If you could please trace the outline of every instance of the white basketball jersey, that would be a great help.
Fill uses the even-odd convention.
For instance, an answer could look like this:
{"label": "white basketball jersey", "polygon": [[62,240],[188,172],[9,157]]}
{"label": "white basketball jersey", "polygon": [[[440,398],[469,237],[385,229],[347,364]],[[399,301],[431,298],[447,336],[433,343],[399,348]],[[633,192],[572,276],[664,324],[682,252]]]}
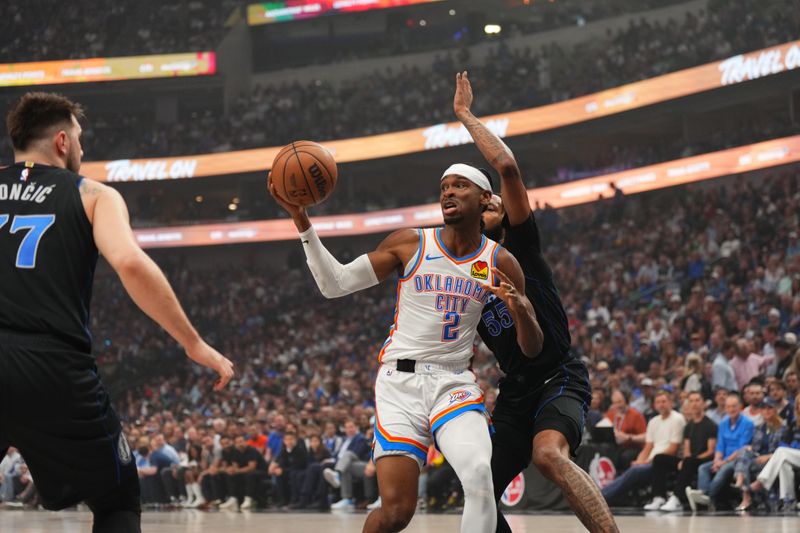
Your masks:
{"label": "white basketball jersey", "polygon": [[441,228],[420,229],[420,242],[418,251],[407,266],[403,276],[399,280],[394,322],[389,336],[382,348],[379,357],[380,362],[388,362],[406,359],[438,363],[468,362],[473,354],[473,343],[481,312],[491,293],[483,288],[481,283],[491,284],[491,270],[495,265],[499,244],[483,236],[478,249],[470,255],[458,258],[448,250],[439,237]]}

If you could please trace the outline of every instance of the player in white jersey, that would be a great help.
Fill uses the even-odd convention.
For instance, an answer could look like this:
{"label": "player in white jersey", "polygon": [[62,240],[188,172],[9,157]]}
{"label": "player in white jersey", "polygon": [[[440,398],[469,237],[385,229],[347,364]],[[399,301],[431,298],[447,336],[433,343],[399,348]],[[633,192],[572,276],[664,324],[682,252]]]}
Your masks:
{"label": "player in white jersey", "polygon": [[[310,269],[324,296],[335,298],[372,286],[394,274],[399,274],[397,304],[394,323],[379,356],[382,363],[376,382],[376,429],[373,447],[382,506],[371,513],[364,526],[364,532],[391,532],[405,529],[416,509],[419,470],[424,464],[432,438],[460,479],[465,497],[461,531],[488,533],[496,529],[496,513],[490,467],[491,445],[481,392],[469,367],[474,337],[484,304],[492,297],[503,298],[516,325],[519,345],[533,356],[541,349],[543,336],[524,290],[525,278],[513,255],[481,234],[481,216],[492,198],[491,183],[487,173],[470,165],[456,164],[446,170],[440,180],[440,198],[445,226],[437,229],[403,229],[390,234],[375,250],[343,266],[323,246],[303,209],[283,202],[271,188],[272,195],[289,213],[298,229]],[[462,103],[462,74],[458,74],[454,106]]]}

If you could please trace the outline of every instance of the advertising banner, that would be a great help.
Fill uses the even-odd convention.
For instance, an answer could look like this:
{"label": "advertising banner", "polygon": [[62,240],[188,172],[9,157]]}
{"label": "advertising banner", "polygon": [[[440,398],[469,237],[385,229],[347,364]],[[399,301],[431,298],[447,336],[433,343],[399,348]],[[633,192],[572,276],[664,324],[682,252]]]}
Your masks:
{"label": "advertising banner", "polygon": [[[486,117],[482,120],[500,137],[505,137],[535,133],[622,112],[791,70],[800,67],[800,40],[778,46],[615,88],[559,103]],[[175,179],[223,175],[268,170],[280,146],[215,154],[146,159],[91,162],[83,164],[82,171],[86,177],[109,182]],[[447,123],[411,130],[359,138],[331,141],[317,140],[331,150],[339,163],[384,158],[461,145],[471,142],[470,136],[460,123]]]}
{"label": "advertising banner", "polygon": [[[548,204],[556,208],[590,202],[613,195],[612,182],[625,194],[632,194],[800,161],[800,136],[793,136],[640,168],[543,188],[532,189],[528,192],[531,203]],[[173,247],[289,240],[297,238],[297,232],[290,219],[271,220],[135,230],[137,238],[142,247]],[[397,209],[344,215],[313,217],[311,221],[321,236],[343,236],[386,232],[401,228],[439,225],[443,222],[440,205],[434,203]],[[436,175],[432,175],[431,187],[436,188]]]}
{"label": "advertising banner", "polygon": [[189,76],[211,75],[216,72],[215,52],[187,53],[109,58],[99,58],[4,64],[0,64],[0,87],[38,85],[80,83],[119,80]]}
{"label": "advertising banner", "polygon": [[258,25],[314,18],[321,16],[343,13],[404,6],[442,1],[443,0],[283,0],[257,3],[248,6],[248,25]]}

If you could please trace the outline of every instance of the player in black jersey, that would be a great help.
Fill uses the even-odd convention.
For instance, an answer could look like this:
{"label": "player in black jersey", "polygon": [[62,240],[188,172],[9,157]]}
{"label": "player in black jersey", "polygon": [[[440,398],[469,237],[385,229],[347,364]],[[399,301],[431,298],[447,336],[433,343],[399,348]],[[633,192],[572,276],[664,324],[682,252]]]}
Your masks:
{"label": "player in black jersey", "polygon": [[94,514],[93,532],[140,532],[139,484],[135,461],[92,357],[89,312],[94,272],[98,251],[106,258],[137,305],[179,342],[191,359],[218,372],[217,390],[233,377],[232,363],[202,340],[188,320],[161,270],[139,247],[130,227],[126,206],[120,194],[113,189],[78,175],[82,156],[79,119],[83,116],[81,107],[62,96],[49,93],[26,93],[7,114],[8,132],[13,144],[16,164],[0,169],[0,460],[10,445],[18,449],[27,463],[44,507],[55,511],[85,501]]}
{"label": "player in black jersey", "polygon": [[[508,484],[533,461],[543,475],[558,485],[581,522],[592,532],[618,532],[611,512],[593,480],[569,458],[580,444],[587,407],[591,400],[591,390],[585,365],[570,353],[571,340],[567,320],[552,273],[543,255],[540,237],[521,174],[513,155],[506,145],[471,113],[472,91],[468,78],[464,75],[459,84],[460,97],[454,104],[455,114],[471,135],[484,157],[501,176],[501,197],[495,197],[484,215],[485,231],[504,246],[519,261],[525,276],[525,293],[532,304],[544,337],[541,351],[537,354],[526,354],[517,342],[517,331],[507,309],[518,296],[509,280],[505,278],[505,291],[487,305],[478,331],[486,345],[490,348],[506,376],[500,381],[500,390],[492,416],[494,426],[492,466],[495,498],[498,502]],[[498,512],[497,532],[511,531],[502,514]]]}

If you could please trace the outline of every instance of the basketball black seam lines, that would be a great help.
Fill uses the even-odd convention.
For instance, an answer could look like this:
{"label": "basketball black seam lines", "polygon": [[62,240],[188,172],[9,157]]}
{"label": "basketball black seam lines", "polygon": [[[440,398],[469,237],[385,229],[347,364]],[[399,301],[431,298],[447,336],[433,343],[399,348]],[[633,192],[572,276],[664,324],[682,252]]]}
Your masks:
{"label": "basketball black seam lines", "polygon": [[297,150],[292,142],[292,147],[299,166],[303,175],[308,190],[312,196],[312,200],[316,203],[314,192],[306,176],[305,170],[303,166],[302,162],[299,157]]}
{"label": "basketball black seam lines", "polygon": [[331,182],[331,189],[335,186],[339,176],[334,177],[333,173],[331,173],[327,167],[317,156],[312,153],[301,150],[298,151],[296,150],[297,153],[304,153],[314,158],[322,167],[326,171],[327,175]]}
{"label": "basketball black seam lines", "polygon": [[[286,172],[286,168],[291,157],[290,153],[286,158],[283,167],[282,175],[284,196],[290,196],[288,190],[286,182],[287,173]],[[284,200],[289,200],[289,198],[284,198]]]}

